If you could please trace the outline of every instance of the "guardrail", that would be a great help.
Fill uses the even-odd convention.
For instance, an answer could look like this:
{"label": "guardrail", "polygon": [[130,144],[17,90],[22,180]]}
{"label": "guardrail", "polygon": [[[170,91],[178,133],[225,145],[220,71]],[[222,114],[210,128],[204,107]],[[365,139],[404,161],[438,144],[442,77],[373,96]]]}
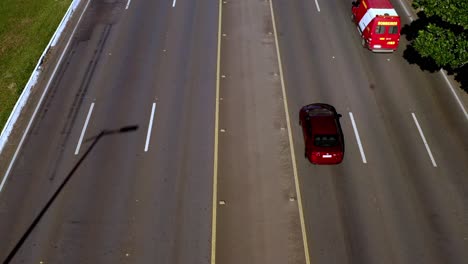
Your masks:
{"label": "guardrail", "polygon": [[60,38],[62,33],[71,17],[81,1],[82,0],[73,0],[48,44],[43,52],[24,89],[14,107],[0,135],[0,153],[2,152],[4,147],[7,142],[10,135],[13,130],[15,124],[28,100],[32,90],[36,84],[42,70],[42,64],[47,54],[51,48],[55,46]]}

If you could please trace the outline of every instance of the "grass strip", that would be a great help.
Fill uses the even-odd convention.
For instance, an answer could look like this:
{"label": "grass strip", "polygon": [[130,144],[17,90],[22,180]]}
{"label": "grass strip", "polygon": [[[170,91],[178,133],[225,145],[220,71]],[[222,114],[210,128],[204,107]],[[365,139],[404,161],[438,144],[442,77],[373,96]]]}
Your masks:
{"label": "grass strip", "polygon": [[0,131],[2,130],[15,104],[23,90],[43,51],[46,47],[69,6],[72,0],[0,0]]}

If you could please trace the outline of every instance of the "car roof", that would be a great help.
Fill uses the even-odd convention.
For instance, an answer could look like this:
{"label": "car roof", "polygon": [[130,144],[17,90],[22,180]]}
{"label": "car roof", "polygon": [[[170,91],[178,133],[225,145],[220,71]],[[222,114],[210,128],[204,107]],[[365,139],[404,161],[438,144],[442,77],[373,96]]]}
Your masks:
{"label": "car roof", "polygon": [[393,9],[393,7],[389,0],[366,0],[363,2],[367,2],[367,6],[370,8],[382,8]]}
{"label": "car roof", "polygon": [[329,115],[325,116],[311,116],[310,119],[311,124],[312,128],[312,133],[316,135],[319,134],[325,135],[338,134],[338,129],[334,115]]}

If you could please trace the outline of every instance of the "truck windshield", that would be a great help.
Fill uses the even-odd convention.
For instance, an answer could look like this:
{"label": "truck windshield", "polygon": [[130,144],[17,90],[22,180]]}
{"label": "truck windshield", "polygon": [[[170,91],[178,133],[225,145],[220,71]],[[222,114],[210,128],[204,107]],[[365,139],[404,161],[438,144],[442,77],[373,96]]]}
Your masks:
{"label": "truck windshield", "polygon": [[396,26],[390,26],[389,29],[389,34],[397,34],[398,32],[398,27]]}
{"label": "truck windshield", "polygon": [[376,26],[375,31],[376,34],[381,34],[385,33],[385,26],[381,25],[377,25],[379,26]]}

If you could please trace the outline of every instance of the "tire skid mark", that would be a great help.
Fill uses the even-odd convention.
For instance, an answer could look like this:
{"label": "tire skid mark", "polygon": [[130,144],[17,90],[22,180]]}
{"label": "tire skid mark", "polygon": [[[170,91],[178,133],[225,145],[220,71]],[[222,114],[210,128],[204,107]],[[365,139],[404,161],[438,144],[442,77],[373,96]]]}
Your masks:
{"label": "tire skid mark", "polygon": [[79,89],[76,94],[67,116],[66,118],[66,122],[62,129],[61,134],[65,136],[60,144],[59,143],[60,148],[55,160],[52,163],[54,167],[53,168],[50,174],[49,180],[52,181],[55,179],[56,174],[58,165],[61,164],[64,155],[63,154],[74,124],[75,124],[77,117],[79,113],[85,97],[87,93],[103,51],[108,38],[112,29],[112,25],[108,24],[104,28],[101,34],[97,47],[94,51],[93,56],[89,62],[83,78],[81,83]]}

